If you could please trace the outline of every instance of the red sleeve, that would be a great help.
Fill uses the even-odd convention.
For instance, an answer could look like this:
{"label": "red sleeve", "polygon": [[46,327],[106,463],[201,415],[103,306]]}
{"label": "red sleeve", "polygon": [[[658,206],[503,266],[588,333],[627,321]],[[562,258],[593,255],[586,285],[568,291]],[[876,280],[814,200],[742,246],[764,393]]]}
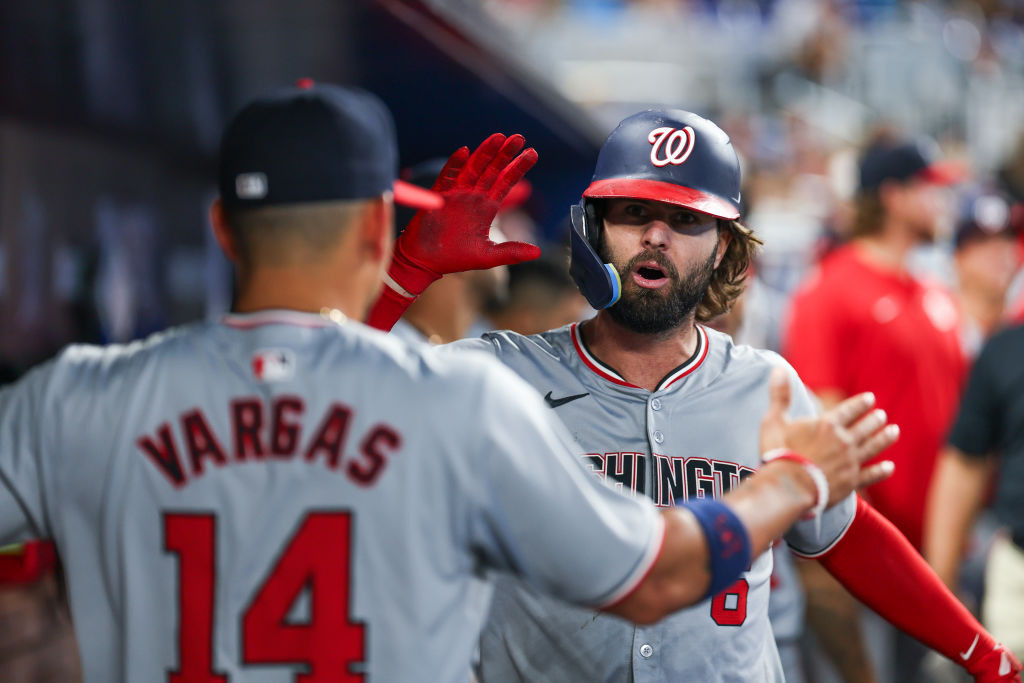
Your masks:
{"label": "red sleeve", "polygon": [[[944,585],[901,533],[887,520],[860,497],[855,517],[845,534],[819,561],[856,597],[894,625],[962,666],[981,680],[1018,680],[1002,661],[1013,662],[1012,655],[1006,657],[995,641]],[[1010,677],[1003,677],[1003,667]]]}
{"label": "red sleeve", "polygon": [[816,394],[826,390],[836,390],[845,395],[852,393],[843,370],[850,360],[843,320],[845,307],[831,296],[817,271],[793,300],[782,344],[782,354],[795,369],[806,386]]}

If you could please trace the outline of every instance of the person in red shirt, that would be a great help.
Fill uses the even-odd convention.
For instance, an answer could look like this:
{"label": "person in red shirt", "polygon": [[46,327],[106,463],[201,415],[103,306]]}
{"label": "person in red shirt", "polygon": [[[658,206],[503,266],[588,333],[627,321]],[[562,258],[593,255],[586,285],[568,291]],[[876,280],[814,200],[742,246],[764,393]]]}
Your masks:
{"label": "person in red shirt", "polygon": [[[826,407],[861,391],[874,391],[880,407],[904,430],[900,441],[887,452],[897,465],[894,477],[865,491],[863,496],[900,529],[916,548],[921,548],[926,496],[937,458],[957,408],[967,364],[959,338],[961,319],[953,296],[939,285],[916,278],[904,264],[913,247],[935,241],[946,204],[944,187],[963,175],[954,164],[936,162],[934,147],[922,141],[878,140],[868,147],[861,160],[860,184],[849,242],[828,253],[795,292],[783,341],[783,354]],[[844,661],[866,667],[867,659],[857,653],[856,605],[829,576],[809,577],[817,595],[828,595],[824,630],[815,623],[815,605],[808,606],[819,639],[841,669]],[[897,670],[910,676],[923,653],[897,645]]]}
{"label": "person in red shirt", "polygon": [[941,285],[921,280],[907,271],[904,263],[912,247],[935,240],[943,204],[939,188],[958,179],[956,167],[932,162],[933,152],[922,142],[895,144],[882,142],[870,147],[863,158],[852,240],[828,254],[795,293],[782,352],[826,406],[861,391],[874,391],[879,405],[905,430],[900,441],[889,451],[898,471],[887,481],[869,488],[865,496],[919,548],[921,543],[925,499],[934,464],[956,410],[966,370],[966,361],[958,336],[960,318],[955,300]]}

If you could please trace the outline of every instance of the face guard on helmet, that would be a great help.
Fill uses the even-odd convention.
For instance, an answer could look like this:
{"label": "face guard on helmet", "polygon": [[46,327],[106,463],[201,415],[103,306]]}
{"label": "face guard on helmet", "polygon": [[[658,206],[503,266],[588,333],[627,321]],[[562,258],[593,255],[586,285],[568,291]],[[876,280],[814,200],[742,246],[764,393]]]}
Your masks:
{"label": "face guard on helmet", "polygon": [[678,205],[725,220],[734,220],[740,216],[740,174],[738,157],[727,135],[714,123],[695,114],[680,110],[649,110],[626,118],[608,137],[601,149],[591,184],[584,192],[582,201],[569,210],[572,224],[570,274],[592,307],[599,310],[613,305],[621,294],[621,285],[617,271],[611,264],[603,263],[596,253],[603,221],[594,200],[616,198],[646,199]]}

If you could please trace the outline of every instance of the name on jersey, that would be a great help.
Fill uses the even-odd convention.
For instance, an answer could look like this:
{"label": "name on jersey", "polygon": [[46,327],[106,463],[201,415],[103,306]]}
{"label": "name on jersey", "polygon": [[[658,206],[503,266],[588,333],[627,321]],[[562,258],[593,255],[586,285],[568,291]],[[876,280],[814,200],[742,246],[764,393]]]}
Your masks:
{"label": "name on jersey", "polygon": [[607,452],[603,453],[587,453],[582,456],[589,469],[600,478],[613,481],[616,488],[635,494],[639,492],[649,496],[657,506],[664,507],[671,506],[678,502],[700,498],[719,498],[727,493],[744,479],[754,473],[754,469],[731,462],[695,457],[679,457],[655,454],[652,459],[653,482],[648,482],[647,454],[638,452]]}
{"label": "name on jersey", "polygon": [[[355,409],[341,403],[334,403],[320,416],[308,416],[303,400],[297,396],[281,396],[268,403],[257,397],[243,397],[230,401],[228,408],[230,434],[216,434],[202,409],[194,408],[181,414],[176,421],[162,423],[154,433],[142,435],[136,441],[138,448],[175,487],[183,487],[210,469],[247,462],[301,460],[312,465],[321,465],[332,471],[339,471],[356,484],[371,486],[383,472],[390,457],[402,446],[401,436],[392,426],[378,424],[358,435],[349,435]],[[356,446],[352,452],[345,450],[350,442]]]}

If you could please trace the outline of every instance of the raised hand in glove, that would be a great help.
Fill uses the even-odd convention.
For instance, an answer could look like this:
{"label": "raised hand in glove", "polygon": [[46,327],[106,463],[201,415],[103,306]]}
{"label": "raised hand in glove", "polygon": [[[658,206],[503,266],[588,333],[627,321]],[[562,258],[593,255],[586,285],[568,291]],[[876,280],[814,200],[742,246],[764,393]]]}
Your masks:
{"label": "raised hand in glove", "polygon": [[497,133],[490,136],[470,155],[468,148],[463,147],[452,155],[442,170],[432,189],[443,195],[446,204],[440,209],[418,212],[397,240],[389,276],[410,294],[419,294],[432,282],[444,274],[512,264],[540,257],[540,249],[534,245],[520,242],[495,243],[489,239],[489,231],[500,206],[509,191],[537,161],[537,152],[531,148],[520,153],[526,143],[520,134],[509,137]]}
{"label": "raised hand in glove", "polygon": [[537,152],[531,148],[522,151],[526,140],[520,135],[505,136],[497,133],[487,138],[471,155],[466,146],[453,153],[440,173],[432,189],[443,195],[446,204],[440,209],[418,212],[396,241],[393,258],[387,274],[385,288],[368,315],[367,323],[379,329],[389,330],[416,296],[423,292],[428,285],[445,274],[512,264],[540,257],[540,250],[536,245],[520,242],[495,243],[489,239],[489,231],[499,208],[511,189],[537,161]]}

